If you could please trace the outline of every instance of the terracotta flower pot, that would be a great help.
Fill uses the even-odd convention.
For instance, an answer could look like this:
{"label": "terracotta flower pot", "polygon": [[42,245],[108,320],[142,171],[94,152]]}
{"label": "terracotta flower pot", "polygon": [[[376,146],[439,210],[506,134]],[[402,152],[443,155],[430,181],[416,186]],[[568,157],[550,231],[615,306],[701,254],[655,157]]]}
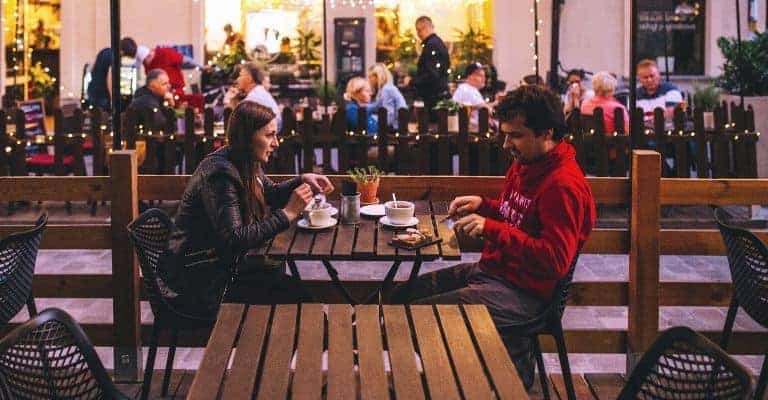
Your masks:
{"label": "terracotta flower pot", "polygon": [[377,194],[378,194],[379,180],[375,180],[375,181],[363,183],[358,183],[358,190],[360,193],[361,197],[360,199],[361,203],[368,204],[377,203],[379,200]]}

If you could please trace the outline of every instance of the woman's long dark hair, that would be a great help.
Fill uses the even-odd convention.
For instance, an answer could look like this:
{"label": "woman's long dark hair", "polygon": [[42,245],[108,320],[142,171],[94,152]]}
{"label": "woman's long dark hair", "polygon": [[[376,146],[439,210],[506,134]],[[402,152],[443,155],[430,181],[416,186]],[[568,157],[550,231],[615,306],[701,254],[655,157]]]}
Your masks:
{"label": "woman's long dark hair", "polygon": [[263,190],[258,178],[261,172],[261,165],[254,157],[252,141],[254,135],[276,117],[275,113],[268,107],[251,101],[242,101],[233,111],[229,119],[227,131],[230,151],[229,158],[239,173],[246,192],[244,209],[245,213],[245,223],[251,223],[254,217],[260,218],[264,215],[266,207]]}

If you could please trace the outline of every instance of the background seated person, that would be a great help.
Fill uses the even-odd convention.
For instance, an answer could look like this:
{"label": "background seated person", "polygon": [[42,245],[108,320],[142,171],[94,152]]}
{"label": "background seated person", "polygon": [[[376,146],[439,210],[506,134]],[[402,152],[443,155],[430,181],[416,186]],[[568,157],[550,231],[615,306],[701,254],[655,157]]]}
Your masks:
{"label": "background seated person", "polygon": [[387,111],[387,124],[395,129],[399,129],[397,115],[399,109],[403,108],[408,109],[408,106],[402,94],[393,83],[393,78],[391,73],[383,63],[377,63],[368,69],[368,78],[370,86],[375,90],[375,99],[371,107],[376,114],[379,108],[384,107]]}
{"label": "background seated person", "polygon": [[307,174],[276,184],[265,176],[262,167],[279,146],[276,117],[270,108],[251,101],[243,101],[234,110],[229,121],[227,132],[229,143],[205,158],[192,175],[183,194],[175,219],[175,229],[171,234],[168,251],[160,262],[160,276],[173,293],[169,293],[180,307],[207,315],[214,315],[221,301],[256,304],[295,303],[311,299],[293,279],[284,275],[284,261],[260,256],[248,256],[247,252],[258,247],[289,227],[290,223],[298,218],[315,193],[330,193],[334,188],[325,176]]}
{"label": "background seated person", "polygon": [[681,92],[678,87],[671,83],[661,81],[661,76],[656,62],[650,59],[646,59],[639,62],[637,66],[637,78],[641,85],[636,89],[637,99],[637,106],[643,110],[646,117],[653,115],[655,108],[660,107],[664,109],[665,119],[671,119],[673,115],[675,107],[683,101]]}
{"label": "background seated person", "polygon": [[582,115],[593,115],[595,108],[603,108],[604,128],[606,135],[611,135],[617,130],[615,126],[614,115],[615,109],[619,108],[623,111],[624,119],[624,132],[626,135],[629,131],[629,115],[625,107],[613,97],[617,86],[617,79],[612,76],[609,72],[601,71],[594,74],[592,78],[592,85],[595,92],[594,96],[582,102],[580,110]]}
{"label": "background seated person", "polygon": [[563,95],[564,109],[566,116],[575,109],[580,109],[582,102],[594,96],[594,92],[586,88],[583,83],[585,75],[583,70],[575,69],[569,71],[566,80],[567,86],[566,93]]}
{"label": "background seated person", "polygon": [[[501,133],[505,134],[504,150],[509,152],[514,161],[507,172],[503,192],[495,199],[476,196],[459,196],[450,203],[449,214],[458,219],[453,228],[459,232],[477,238],[484,237],[484,245],[479,262],[463,264],[422,275],[412,287],[398,286],[392,294],[392,301],[434,304],[485,304],[496,326],[525,321],[539,314],[550,300],[556,283],[568,273],[570,266],[591,232],[596,216],[594,200],[589,185],[576,161],[574,148],[563,140],[566,130],[562,103],[558,95],[539,85],[527,85],[509,93],[497,107]],[[507,336],[502,339],[526,387],[530,388],[533,382],[533,356],[529,338]]]}
{"label": "background seated person", "polygon": [[457,88],[452,97],[453,101],[463,105],[471,106],[473,110],[470,116],[470,127],[476,130],[478,125],[478,108],[488,108],[490,114],[493,110],[495,103],[488,103],[479,90],[484,88],[486,83],[486,74],[485,67],[477,61],[468,65],[465,70],[466,81],[460,84]]}
{"label": "background seated person", "polygon": [[173,108],[175,106],[174,97],[171,91],[171,86],[167,73],[161,69],[155,69],[150,71],[147,75],[146,85],[138,89],[134,95],[133,99],[129,106],[130,109],[136,112],[137,121],[137,125],[143,125],[145,131],[151,131],[155,132],[160,131],[167,133],[175,132],[176,128],[176,120]]}
{"label": "background seated person", "polygon": [[366,125],[365,130],[367,135],[376,135],[378,126],[378,119],[372,106],[371,108],[371,101],[372,93],[370,85],[367,79],[360,77],[352,77],[347,84],[344,96],[346,103],[347,125],[349,130],[356,131],[358,127],[358,111],[361,107],[366,109]]}

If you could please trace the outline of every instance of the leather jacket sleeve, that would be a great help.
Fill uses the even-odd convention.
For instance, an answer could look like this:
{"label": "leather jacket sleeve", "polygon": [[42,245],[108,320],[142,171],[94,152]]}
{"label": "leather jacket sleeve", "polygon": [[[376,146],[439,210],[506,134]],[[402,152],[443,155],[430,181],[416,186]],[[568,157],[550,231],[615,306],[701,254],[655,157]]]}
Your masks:
{"label": "leather jacket sleeve", "polygon": [[302,183],[301,177],[297,177],[278,183],[276,183],[268,178],[263,173],[260,178],[262,182],[264,192],[264,196],[267,203],[272,209],[276,209],[284,207],[287,203],[293,190]]}
{"label": "leather jacket sleeve", "polygon": [[[232,254],[237,254],[259,245],[272,238],[280,232],[288,228],[289,221],[283,210],[277,209],[263,218],[250,224],[243,224],[243,219],[241,213],[241,206],[238,194],[237,185],[232,176],[222,173],[214,173],[203,182],[201,197],[207,215],[220,243],[223,243]],[[280,188],[283,192],[287,189]]]}

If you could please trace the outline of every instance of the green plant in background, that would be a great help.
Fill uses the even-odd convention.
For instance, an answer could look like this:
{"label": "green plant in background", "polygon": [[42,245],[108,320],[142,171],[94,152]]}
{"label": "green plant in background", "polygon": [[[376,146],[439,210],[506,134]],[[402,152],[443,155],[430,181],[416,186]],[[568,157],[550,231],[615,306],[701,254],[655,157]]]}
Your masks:
{"label": "green plant in background", "polygon": [[[471,25],[466,31],[456,30],[458,39],[454,44],[454,52],[452,61],[452,65],[468,64],[474,62],[480,62],[487,65],[491,62],[492,52],[490,45],[492,40],[491,36],[479,29],[475,30]],[[463,70],[458,71],[463,73]]]}
{"label": "green plant in background", "polygon": [[710,84],[702,87],[695,87],[693,97],[694,107],[703,111],[712,111],[719,105],[721,92],[720,88]]}
{"label": "green plant in background", "polygon": [[[337,94],[337,89],[335,84],[331,83],[325,85],[322,80],[314,80],[314,91],[316,96],[322,101],[324,101],[326,94],[325,92],[327,91],[327,98],[329,102],[335,101]],[[326,106],[329,104],[325,104]]]}
{"label": "green plant in background", "polygon": [[229,53],[217,53],[212,60],[213,63],[216,68],[211,77],[212,81],[215,82],[222,81],[224,84],[236,78],[239,71],[238,66],[244,63],[250,61],[245,49],[245,45],[243,41],[239,41],[231,48]]}
{"label": "green plant in background", "polygon": [[417,39],[414,33],[411,29],[406,29],[398,39],[398,44],[394,51],[393,58],[402,65],[415,65],[419,55],[417,48]]}
{"label": "green plant in background", "polygon": [[458,113],[462,106],[458,103],[452,100],[448,99],[444,99],[437,102],[433,110],[447,110],[449,115],[453,115]]}
{"label": "green plant in background", "polygon": [[56,82],[55,78],[51,76],[47,67],[43,67],[41,62],[38,61],[35,65],[30,68],[29,73],[31,88],[31,94],[33,98],[38,98],[51,99],[55,96],[56,90]]}
{"label": "green plant in background", "polygon": [[736,39],[720,37],[717,43],[725,59],[725,63],[722,67],[723,73],[717,80],[716,84],[730,94],[738,94],[741,87],[744,96],[768,96],[768,32],[755,33],[755,39],[742,41],[740,54]]}
{"label": "green plant in background", "polygon": [[322,43],[322,39],[312,30],[305,31],[297,28],[298,38],[296,39],[297,43],[294,48],[300,60],[306,63],[315,63],[319,61],[320,47]]}
{"label": "green plant in background", "polygon": [[360,167],[349,169],[347,173],[353,181],[362,184],[374,182],[378,181],[384,172],[380,170],[375,166],[371,165],[366,168],[360,168]]}

